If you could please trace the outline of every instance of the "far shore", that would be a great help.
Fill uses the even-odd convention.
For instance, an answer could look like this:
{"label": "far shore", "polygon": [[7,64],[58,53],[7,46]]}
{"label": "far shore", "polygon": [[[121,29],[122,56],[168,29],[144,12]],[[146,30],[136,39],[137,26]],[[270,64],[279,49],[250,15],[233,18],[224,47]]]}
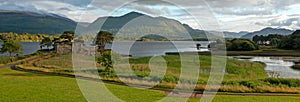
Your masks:
{"label": "far shore", "polygon": [[[257,51],[226,51],[226,55],[229,56],[267,56],[284,57],[300,57],[300,51],[290,50],[259,50]],[[211,52],[166,52],[166,55],[173,55],[186,54],[190,54],[207,55],[211,55]],[[216,53],[218,53],[217,51]]]}

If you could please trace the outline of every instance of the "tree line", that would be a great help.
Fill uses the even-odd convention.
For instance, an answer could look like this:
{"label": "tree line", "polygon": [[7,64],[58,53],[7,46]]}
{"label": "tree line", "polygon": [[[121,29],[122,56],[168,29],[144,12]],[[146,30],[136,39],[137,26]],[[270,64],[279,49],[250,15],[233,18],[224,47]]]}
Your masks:
{"label": "tree line", "polygon": [[277,34],[276,34],[272,34],[267,36],[260,35],[260,36],[258,35],[254,36],[253,39],[254,42],[260,45],[271,46],[278,46],[278,43],[279,45],[281,39],[285,36]]}
{"label": "tree line", "polygon": [[276,46],[281,49],[294,50],[300,50],[300,30],[298,30],[296,31],[292,34],[287,36],[282,37],[279,41],[279,44]]}
{"label": "tree line", "polygon": [[58,44],[72,44],[72,40],[74,39],[75,33],[72,31],[65,31],[62,35],[58,36],[51,36],[43,34],[38,34],[32,35],[34,34],[21,34],[19,35],[15,33],[4,33],[0,34],[0,40],[2,44],[2,46],[0,50],[0,53],[8,53],[10,57],[10,61],[12,62],[14,61],[14,57],[19,55],[22,54],[23,48],[23,46],[19,43],[22,42],[40,42],[40,47],[47,47],[49,51],[51,46],[55,46]]}
{"label": "tree line", "polygon": [[22,42],[41,42],[45,37],[53,39],[59,37],[58,35],[54,36],[52,36],[45,34],[31,34],[27,33],[19,34],[11,32],[9,33],[0,33],[0,40],[4,41],[4,40],[8,39],[15,40]]}
{"label": "tree line", "polygon": [[280,49],[295,50],[300,50],[300,30],[298,30],[293,33],[293,34],[286,36],[281,35],[277,34],[273,34],[266,36],[261,36],[263,35],[259,36],[257,35],[253,37],[253,41],[258,44],[261,45],[268,46],[272,46],[276,47]]}

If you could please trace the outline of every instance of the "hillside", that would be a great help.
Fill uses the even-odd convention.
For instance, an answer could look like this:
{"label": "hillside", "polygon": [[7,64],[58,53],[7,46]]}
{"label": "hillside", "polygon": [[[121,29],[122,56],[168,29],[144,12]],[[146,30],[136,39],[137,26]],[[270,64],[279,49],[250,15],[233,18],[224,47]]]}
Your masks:
{"label": "hillside", "polygon": [[65,31],[68,30],[75,30],[77,23],[72,20],[69,19],[58,15],[52,14],[42,14],[30,12],[12,11],[2,11],[4,10],[0,11],[0,32],[13,32],[21,34],[22,33],[42,34],[49,34],[51,35],[56,34],[60,34]]}
{"label": "hillside", "polygon": [[252,39],[255,35],[259,35],[268,36],[270,34],[274,34],[285,35],[289,35],[293,33],[293,31],[292,30],[284,29],[280,29],[272,28],[268,27],[268,28],[263,29],[259,31],[254,31],[256,32],[249,33],[241,37],[243,38]]}
{"label": "hillside", "polygon": [[118,34],[118,36],[120,36],[130,38],[137,38],[145,36],[149,34],[160,34],[165,37],[174,38],[188,38],[187,34],[190,34],[192,37],[197,38],[206,38],[204,31],[200,30],[196,30],[192,28],[188,25],[180,23],[180,22],[175,20],[162,17],[153,17],[143,14],[136,12],[132,12],[119,17],[101,17],[91,24],[86,28],[82,28],[81,33],[94,33],[98,31],[99,29],[111,32],[114,34]]}

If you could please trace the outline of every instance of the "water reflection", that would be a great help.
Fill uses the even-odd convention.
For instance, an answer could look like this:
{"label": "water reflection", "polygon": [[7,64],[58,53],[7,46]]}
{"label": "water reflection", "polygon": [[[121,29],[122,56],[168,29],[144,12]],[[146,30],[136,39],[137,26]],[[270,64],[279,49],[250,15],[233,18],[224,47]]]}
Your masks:
{"label": "water reflection", "polygon": [[265,63],[266,64],[265,71],[268,73],[269,77],[288,78],[300,78],[300,71],[291,68],[295,63],[290,60],[286,60],[289,59],[300,59],[300,58],[294,57],[261,57],[250,57],[246,58],[242,57],[234,57],[235,59],[247,61],[256,62],[256,61]]}

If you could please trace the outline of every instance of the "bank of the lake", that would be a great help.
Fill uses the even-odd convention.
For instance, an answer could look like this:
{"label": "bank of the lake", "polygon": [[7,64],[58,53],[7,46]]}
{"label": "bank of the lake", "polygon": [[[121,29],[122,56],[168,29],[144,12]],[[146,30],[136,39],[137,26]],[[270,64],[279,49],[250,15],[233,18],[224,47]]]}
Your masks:
{"label": "bank of the lake", "polygon": [[[255,51],[222,51],[227,53],[225,54],[228,56],[276,56],[281,57],[279,56],[286,57],[284,56],[300,57],[300,51],[292,50],[259,50]],[[171,55],[188,54],[192,54],[207,55],[211,55],[211,52],[166,52],[166,55]],[[214,52],[217,53],[219,52]]]}
{"label": "bank of the lake", "polygon": [[300,79],[300,70],[293,69],[293,66],[296,64],[295,61],[300,61],[300,57],[272,57],[254,56],[230,56],[230,58],[232,58],[245,61],[256,62],[262,62],[266,64],[265,70],[268,74],[269,77],[274,78],[293,78]]}
{"label": "bank of the lake", "polygon": [[[22,44],[23,49],[22,53],[24,54],[22,55],[28,55],[32,54],[41,49],[40,46],[40,42],[20,42],[21,46]],[[8,56],[8,53],[3,53],[5,54],[0,54],[0,56]],[[2,48],[2,44],[0,41],[0,48]]]}

